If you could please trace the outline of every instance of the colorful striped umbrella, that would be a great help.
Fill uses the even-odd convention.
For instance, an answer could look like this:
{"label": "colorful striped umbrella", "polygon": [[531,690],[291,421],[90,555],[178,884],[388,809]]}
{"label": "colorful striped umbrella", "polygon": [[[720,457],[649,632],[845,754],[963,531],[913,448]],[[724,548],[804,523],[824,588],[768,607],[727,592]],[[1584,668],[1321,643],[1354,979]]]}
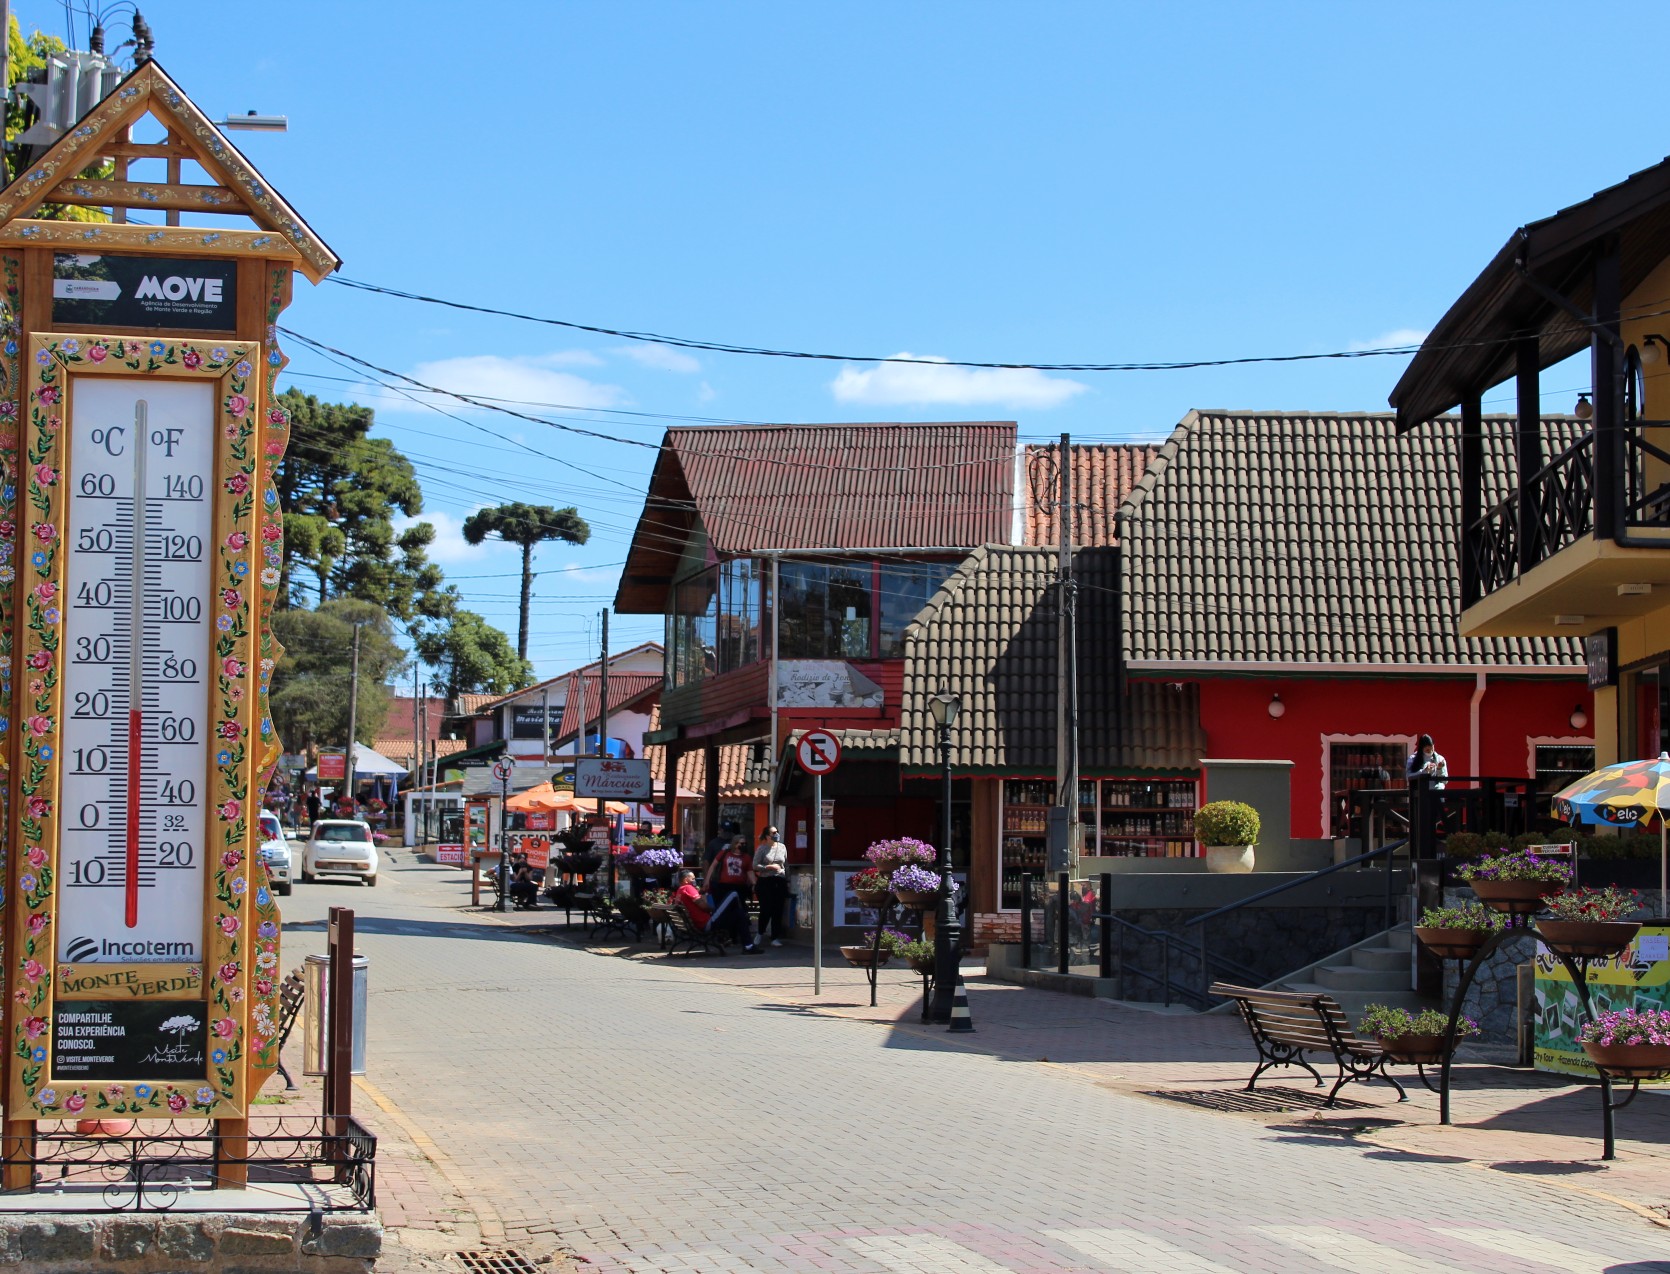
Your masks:
{"label": "colorful striped umbrella", "polygon": [[1602,767],[1556,793],[1552,799],[1554,814],[1570,823],[1597,822],[1617,826],[1638,826],[1658,816],[1661,830],[1661,905],[1670,910],[1670,822],[1662,816],[1670,812],[1670,753],[1662,752],[1656,760],[1635,760]]}

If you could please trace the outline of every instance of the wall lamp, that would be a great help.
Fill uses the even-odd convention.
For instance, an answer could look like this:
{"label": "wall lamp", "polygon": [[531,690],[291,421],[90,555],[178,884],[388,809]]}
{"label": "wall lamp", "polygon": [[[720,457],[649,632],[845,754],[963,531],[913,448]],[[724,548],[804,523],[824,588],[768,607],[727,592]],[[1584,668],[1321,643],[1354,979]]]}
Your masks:
{"label": "wall lamp", "polygon": [[1639,355],[1640,364],[1644,367],[1656,366],[1666,361],[1667,355],[1670,355],[1670,340],[1661,334],[1651,333],[1643,337]]}
{"label": "wall lamp", "polygon": [[1588,393],[1580,393],[1578,400],[1573,409],[1573,414],[1578,420],[1587,421],[1593,417],[1593,409]]}
{"label": "wall lamp", "polygon": [[1285,714],[1286,708],[1278,692],[1273,694],[1267,709],[1269,716],[1273,719],[1279,719]]}
{"label": "wall lamp", "polygon": [[1569,722],[1572,729],[1581,731],[1589,724],[1589,717],[1583,706],[1579,702],[1570,713]]}

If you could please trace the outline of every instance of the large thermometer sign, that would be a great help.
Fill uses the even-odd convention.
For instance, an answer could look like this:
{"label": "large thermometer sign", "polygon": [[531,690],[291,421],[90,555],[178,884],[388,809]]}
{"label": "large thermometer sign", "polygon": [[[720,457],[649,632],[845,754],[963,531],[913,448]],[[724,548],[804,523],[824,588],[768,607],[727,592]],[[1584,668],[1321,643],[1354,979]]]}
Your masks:
{"label": "large thermometer sign", "polygon": [[271,735],[261,711],[260,595],[275,570],[276,526],[265,458],[277,454],[256,406],[262,357],[256,344],[36,332],[24,387],[26,453],[18,477],[25,554],[18,563],[15,717],[18,731],[15,843],[22,854],[10,930],[17,949],[10,1111],[38,1118],[93,1113],[241,1118],[247,1109],[248,1058],[269,1056],[276,1029],[269,1002],[275,979],[277,924],[252,853],[258,814],[255,780]]}
{"label": "large thermometer sign", "polygon": [[58,955],[66,962],[201,962],[204,942],[204,808],[207,798],[209,622],[206,616],[214,506],[207,485],[214,458],[214,396],[212,384],[131,377],[101,377],[76,384],[70,434],[74,471],[68,494],[69,557],[63,628],[71,691],[64,715],[61,805],[68,815],[61,829]]}

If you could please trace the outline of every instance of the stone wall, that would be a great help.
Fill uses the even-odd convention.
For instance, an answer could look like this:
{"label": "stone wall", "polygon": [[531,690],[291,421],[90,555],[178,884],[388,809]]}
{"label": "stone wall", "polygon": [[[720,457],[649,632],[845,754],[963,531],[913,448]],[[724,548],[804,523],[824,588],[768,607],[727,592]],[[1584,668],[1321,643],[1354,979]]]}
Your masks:
{"label": "stone wall", "polygon": [[[1325,906],[1248,906],[1205,923],[1211,980],[1246,981],[1258,986],[1273,981],[1365,939],[1384,928],[1384,903],[1348,903]],[[1136,969],[1161,977],[1163,955],[1160,942],[1127,932],[1124,940],[1125,998],[1137,1000],[1161,1000],[1161,986],[1131,973]],[[1186,922],[1203,913],[1197,909],[1115,910],[1123,920],[1147,929],[1169,931],[1191,949],[1200,940],[1201,927],[1185,928]],[[1199,986],[1199,960],[1173,947],[1171,975],[1173,982]],[[1220,959],[1246,967],[1247,972],[1238,972],[1221,966]]]}
{"label": "stone wall", "polygon": [[80,1216],[47,1213],[0,1212],[0,1267],[37,1274],[98,1271],[102,1274],[185,1274],[198,1271],[282,1271],[303,1274],[369,1274],[382,1248],[382,1227],[373,1214],[327,1214],[139,1213]]}
{"label": "stone wall", "polygon": [[[1513,936],[1503,943],[1478,972],[1463,1004],[1463,1014],[1477,1021],[1482,1029],[1477,1042],[1489,1045],[1512,1046],[1517,1045],[1518,999],[1518,966],[1534,961],[1536,940],[1532,933]],[[1464,964],[1447,959],[1444,963],[1444,1009],[1448,1009],[1460,980]],[[1478,901],[1470,888],[1445,889],[1444,902],[1449,906]],[[1664,915],[1660,890],[1641,890],[1643,903],[1650,915]]]}

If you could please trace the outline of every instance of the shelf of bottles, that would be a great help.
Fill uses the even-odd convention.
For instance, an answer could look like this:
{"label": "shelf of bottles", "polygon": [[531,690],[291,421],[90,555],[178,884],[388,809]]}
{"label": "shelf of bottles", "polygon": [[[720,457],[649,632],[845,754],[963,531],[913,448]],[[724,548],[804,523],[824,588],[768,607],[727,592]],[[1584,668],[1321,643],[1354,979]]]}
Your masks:
{"label": "shelf of bottles", "polygon": [[[1079,811],[1085,854],[1109,857],[1190,857],[1200,852],[1194,837],[1193,818],[1199,787],[1194,779],[1160,780],[1107,779],[1080,782]],[[1020,906],[1021,874],[1043,875],[1048,869],[1047,842],[1048,812],[1054,796],[1054,784],[1046,780],[1005,780],[1002,822],[1000,879],[1002,907],[1009,910]]]}
{"label": "shelf of bottles", "polygon": [[1406,766],[1409,749],[1402,741],[1353,741],[1329,744],[1330,790],[1332,797],[1332,834],[1335,838],[1350,837],[1356,831],[1351,822],[1351,795],[1363,789],[1383,790],[1407,787]]}
{"label": "shelf of bottles", "polygon": [[1538,790],[1545,793],[1555,792],[1583,777],[1595,769],[1596,748],[1592,745],[1537,745],[1535,749],[1536,774]]}

